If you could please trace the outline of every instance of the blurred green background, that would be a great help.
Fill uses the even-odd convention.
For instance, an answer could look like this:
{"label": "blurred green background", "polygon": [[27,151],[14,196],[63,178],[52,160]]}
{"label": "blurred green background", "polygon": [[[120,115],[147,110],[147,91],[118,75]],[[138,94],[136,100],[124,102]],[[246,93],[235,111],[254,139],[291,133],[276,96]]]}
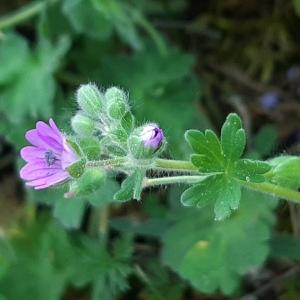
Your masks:
{"label": "blurred green background", "polygon": [[[70,132],[69,121],[76,109],[74,92],[81,83],[95,82],[100,87],[120,86],[128,91],[132,107],[139,124],[148,121],[155,121],[163,128],[168,140],[167,158],[183,159],[188,157],[189,151],[183,139],[184,131],[190,128],[219,130],[228,112],[236,111],[243,119],[248,138],[247,157],[266,159],[281,153],[300,154],[300,0],[206,0],[50,0],[40,1],[18,0],[1,0],[0,5],[0,300],[83,300],[140,299],[144,300],[261,299],[300,300],[300,210],[297,205],[277,202],[264,195],[248,191],[243,192],[241,207],[232,217],[223,222],[214,222],[208,209],[196,210],[182,207],[179,200],[183,186],[146,190],[141,202],[132,201],[121,205],[112,202],[112,196],[119,186],[121,178],[111,178],[104,189],[89,197],[65,200],[59,188],[36,192],[25,188],[18,175],[18,170],[23,163],[19,157],[19,149],[26,144],[23,134],[39,120],[47,120],[51,116],[66,133]],[[106,232],[105,238],[100,234]]]}

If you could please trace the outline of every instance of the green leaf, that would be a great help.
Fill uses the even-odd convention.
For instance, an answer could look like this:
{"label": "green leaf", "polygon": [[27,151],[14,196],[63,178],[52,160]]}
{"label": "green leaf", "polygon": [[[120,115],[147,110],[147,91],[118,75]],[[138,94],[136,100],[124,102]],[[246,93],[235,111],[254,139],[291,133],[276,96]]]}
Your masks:
{"label": "green leaf", "polygon": [[89,138],[81,138],[79,141],[79,145],[82,151],[85,156],[86,160],[91,161],[96,160],[100,160],[101,150],[100,144],[97,138],[87,137]]}
{"label": "green leaf", "polygon": [[13,247],[15,258],[4,277],[0,280],[0,290],[4,297],[8,299],[17,299],[30,300],[34,299],[53,300],[62,299],[65,290],[69,285],[71,275],[74,271],[73,267],[74,263],[74,258],[71,245],[66,233],[62,228],[56,224],[39,220],[30,226],[23,226],[16,229],[18,233],[13,236],[10,241]]}
{"label": "green leaf", "polygon": [[114,27],[120,38],[125,42],[130,45],[137,50],[141,50],[143,46],[142,39],[140,38],[136,27],[134,15],[135,9],[134,7],[128,5],[126,2],[122,1],[111,0],[107,1],[99,0],[91,0],[94,6],[95,10],[108,19]]}
{"label": "green leaf", "polygon": [[106,181],[106,173],[103,169],[89,168],[91,169],[86,169],[82,175],[76,180],[74,180],[70,183],[69,188],[70,186],[69,192],[65,193],[65,197],[72,198],[73,195],[78,196],[85,196],[94,193],[104,185]]}
{"label": "green leaf", "polygon": [[262,175],[264,174],[271,170],[271,165],[266,162],[261,161],[257,160],[243,159],[239,159],[241,160],[236,161],[234,165],[235,168],[233,176],[234,176],[244,181],[251,182],[264,182],[265,180],[264,176]]}
{"label": "green leaf", "polygon": [[65,227],[70,228],[77,228],[81,225],[81,221],[84,213],[85,207],[85,201],[84,199],[80,197],[76,197],[71,199],[67,199],[62,197],[57,199],[56,199],[53,212],[54,217],[55,217],[60,220],[60,221]]}
{"label": "green leaf", "polygon": [[132,252],[132,241],[130,237],[123,237],[114,242],[112,254],[108,253],[104,244],[104,243],[96,239],[92,239],[84,235],[79,241],[77,248],[77,259],[74,265],[76,269],[81,271],[75,273],[72,280],[75,285],[81,287],[90,284],[92,285],[91,300],[105,299],[110,300],[117,299],[120,293],[128,288],[127,278],[132,271],[129,262]]}
{"label": "green leaf", "polygon": [[143,169],[137,169],[123,181],[120,190],[114,195],[114,199],[120,201],[126,201],[132,199],[140,200],[141,196],[143,179],[144,179],[145,175],[145,170]]}
{"label": "green leaf", "polygon": [[53,74],[59,66],[61,62],[61,58],[65,53],[68,47],[68,39],[60,39],[55,47],[45,40],[41,38],[37,47],[32,55],[29,55],[22,65],[22,66],[14,76],[14,80],[7,84],[0,95],[1,98],[0,107],[7,119],[12,123],[18,124],[22,123],[26,124],[28,117],[48,119],[53,112],[53,102],[56,90],[56,85]]}
{"label": "green leaf", "polygon": [[298,261],[300,261],[300,240],[299,236],[294,236],[286,234],[275,234],[277,235],[273,236],[270,242],[271,247],[271,251],[270,255],[273,257],[277,258],[290,259]]}
{"label": "green leaf", "polygon": [[93,38],[98,39],[107,39],[112,33],[113,28],[111,23],[100,13],[95,8],[91,0],[64,0],[63,7],[63,12],[70,22],[73,28],[79,33],[83,33]]}
{"label": "green leaf", "polygon": [[64,198],[64,193],[67,189],[67,185],[62,188],[55,188],[44,190],[43,192],[37,191],[30,189],[27,190],[27,199],[32,202],[47,205],[52,206],[53,212],[54,217],[58,219],[61,224],[68,228],[77,228],[80,226],[85,209],[85,202],[84,198],[80,197],[74,197],[70,199]]}
{"label": "green leaf", "polygon": [[93,194],[88,196],[87,198],[90,204],[96,207],[100,207],[107,204],[108,203],[112,202],[114,198],[114,194],[119,190],[119,185],[115,180],[111,178],[107,178],[104,185],[103,185]]}
{"label": "green leaf", "polygon": [[[272,231],[271,225],[275,223],[275,217],[272,211],[275,207],[276,203],[273,198],[262,194],[243,189],[241,205],[238,211],[231,217],[222,222],[215,222],[210,218],[211,212],[210,207],[200,210],[191,209],[177,216],[177,220],[173,224],[162,239],[163,243],[162,259],[168,265],[184,279],[188,280],[194,288],[205,293],[214,293],[219,290],[223,293],[228,294],[232,293],[238,286],[241,276],[257,267],[261,266],[267,257],[269,250],[269,245],[268,241]],[[180,244],[178,241],[180,236]]]}
{"label": "green leaf", "polygon": [[198,155],[192,155],[191,160],[194,165],[199,168],[200,171],[209,172],[216,172],[224,170],[224,161],[222,152],[221,145],[218,138],[213,131],[207,130],[203,133],[197,130],[188,130],[185,134],[185,138],[188,143],[193,150]]}
{"label": "green leaf", "polygon": [[196,206],[197,208],[201,208],[209,204],[214,204],[215,220],[222,220],[229,216],[232,210],[234,210],[238,208],[241,195],[241,188],[239,183],[233,179],[228,178],[224,176],[218,175],[213,175],[206,178],[202,181],[194,185],[188,189],[182,194],[181,199],[182,204],[186,206]]}
{"label": "green leaf", "polygon": [[224,156],[227,161],[234,161],[241,157],[243,153],[246,143],[246,137],[244,129],[242,127],[242,123],[240,117],[234,113],[230,113],[227,117],[222,127],[221,134],[221,142]]}
{"label": "green leaf", "polygon": [[0,57],[1,65],[0,80],[0,84],[7,83],[13,80],[18,73],[22,70],[25,64],[29,57],[29,49],[26,40],[22,38],[18,35],[13,33],[9,33],[2,38],[0,42]]}

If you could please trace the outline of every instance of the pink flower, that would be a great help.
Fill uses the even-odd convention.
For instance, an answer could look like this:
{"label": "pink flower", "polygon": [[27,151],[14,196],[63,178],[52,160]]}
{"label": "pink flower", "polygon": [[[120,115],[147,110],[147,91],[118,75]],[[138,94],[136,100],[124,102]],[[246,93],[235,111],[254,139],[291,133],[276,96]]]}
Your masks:
{"label": "pink flower", "polygon": [[34,187],[36,189],[44,189],[62,182],[71,177],[70,176],[66,169],[69,166],[79,159],[76,154],[67,144],[65,138],[51,118],[49,121],[49,125],[44,122],[40,121],[36,123],[36,128],[28,131],[25,136],[26,138],[33,146],[27,146],[21,149],[21,157],[28,163],[21,169],[20,174],[21,178],[26,181],[26,185]]}

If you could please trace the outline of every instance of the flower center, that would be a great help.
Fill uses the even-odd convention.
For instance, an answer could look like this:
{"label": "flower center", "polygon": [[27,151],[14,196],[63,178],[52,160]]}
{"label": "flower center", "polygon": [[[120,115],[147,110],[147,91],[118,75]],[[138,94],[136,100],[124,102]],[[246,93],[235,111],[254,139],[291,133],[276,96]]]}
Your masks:
{"label": "flower center", "polygon": [[57,159],[54,153],[52,152],[54,151],[49,150],[45,152],[45,158],[48,166],[50,166],[54,164],[57,160]]}

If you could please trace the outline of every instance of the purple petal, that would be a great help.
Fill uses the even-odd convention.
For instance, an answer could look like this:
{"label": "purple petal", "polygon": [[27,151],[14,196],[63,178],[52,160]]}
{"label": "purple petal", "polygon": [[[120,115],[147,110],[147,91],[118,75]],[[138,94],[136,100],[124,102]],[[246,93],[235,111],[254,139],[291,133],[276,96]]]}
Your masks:
{"label": "purple petal", "polygon": [[25,134],[25,138],[33,145],[37,147],[39,147],[43,149],[48,149],[49,147],[41,138],[38,134],[38,133],[37,129],[32,129],[26,132],[28,133]]}
{"label": "purple petal", "polygon": [[56,131],[47,124],[41,121],[40,121],[36,123],[36,127],[38,131],[39,135],[48,136],[55,140],[60,146],[62,143],[62,139],[61,135],[56,133]]}
{"label": "purple petal", "polygon": [[27,183],[28,186],[32,186],[36,188],[34,189],[43,189],[54,185],[58,183],[62,182],[68,178],[69,178],[69,174],[68,173],[64,171],[61,171],[42,179],[40,179]]}
{"label": "purple petal", "polygon": [[45,150],[43,149],[32,146],[27,146],[23,148],[22,148],[20,152],[22,158],[26,161],[30,161],[35,159],[38,158],[44,159],[45,157]]}
{"label": "purple petal", "polygon": [[63,169],[65,170],[65,169],[76,161],[78,160],[78,158],[74,151],[69,147],[65,139],[64,139],[63,143],[64,149],[61,156],[61,164]]}
{"label": "purple petal", "polygon": [[63,149],[63,148],[62,144],[58,143],[56,140],[49,136],[41,134],[39,131],[38,134],[41,139],[41,140],[45,142],[47,146],[47,149],[49,149],[53,150],[57,152],[61,152]]}
{"label": "purple petal", "polygon": [[46,167],[36,164],[27,163],[20,171],[20,177],[25,180],[33,180],[41,178],[57,173],[57,172],[61,171],[61,167],[60,166],[50,167]]}
{"label": "purple petal", "polygon": [[52,118],[50,118],[49,121],[49,123],[51,127],[54,131],[54,133],[55,131],[57,135],[61,136],[61,132],[60,131],[56,125]]}

